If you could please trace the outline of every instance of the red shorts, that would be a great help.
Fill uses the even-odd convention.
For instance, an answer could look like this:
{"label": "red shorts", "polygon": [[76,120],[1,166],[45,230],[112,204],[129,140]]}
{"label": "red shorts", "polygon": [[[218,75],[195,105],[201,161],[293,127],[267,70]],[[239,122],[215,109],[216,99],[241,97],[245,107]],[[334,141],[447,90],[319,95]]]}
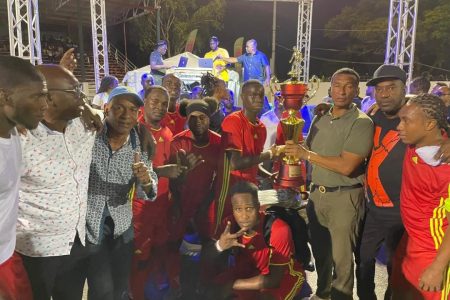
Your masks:
{"label": "red shorts", "polygon": [[29,282],[28,276],[24,267],[22,263],[22,259],[20,255],[15,252],[12,257],[0,265],[0,299],[5,300],[31,300],[33,299],[31,286]]}
{"label": "red shorts", "polygon": [[420,246],[415,245],[413,240],[409,239],[406,231],[396,251],[393,262],[393,272],[391,278],[394,297],[393,299],[417,299],[436,300],[449,299],[450,287],[450,269],[448,270],[446,276],[444,278],[443,290],[438,292],[432,292],[424,291],[419,288],[419,278],[425,270],[434,261],[436,254],[424,251]]}

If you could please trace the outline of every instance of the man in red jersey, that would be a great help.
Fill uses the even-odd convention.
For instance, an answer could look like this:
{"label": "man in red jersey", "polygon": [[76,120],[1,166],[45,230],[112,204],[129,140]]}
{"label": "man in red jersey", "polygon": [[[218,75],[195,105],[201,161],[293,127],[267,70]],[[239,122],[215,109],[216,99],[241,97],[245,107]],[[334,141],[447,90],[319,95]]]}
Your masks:
{"label": "man in red jersey", "polygon": [[260,212],[260,205],[258,199],[258,189],[254,184],[246,181],[239,181],[232,188],[230,192],[232,205],[233,215],[225,219],[222,228],[220,237],[215,243],[215,247],[210,245],[207,252],[210,258],[219,255],[230,254],[229,248],[234,251],[235,265],[218,276],[214,280],[216,284],[207,294],[207,299],[229,299],[230,294],[234,294],[235,298],[249,300],[258,299],[293,299],[299,292],[305,282],[304,273],[299,263],[293,259],[294,243],[289,225],[279,218],[272,223],[269,246],[265,241],[263,232],[264,214]]}
{"label": "man in red jersey", "polygon": [[185,129],[186,118],[180,115],[179,110],[179,106],[178,102],[180,97],[181,89],[181,80],[171,73],[163,77],[162,86],[168,90],[170,98],[169,103],[168,110],[161,123],[163,125],[169,128],[174,135],[178,134]]}
{"label": "man in red jersey", "polygon": [[259,81],[253,80],[249,80],[243,84],[241,94],[244,110],[232,113],[225,118],[222,124],[222,134],[220,160],[217,180],[215,183],[215,196],[209,210],[209,229],[212,236],[216,231],[218,226],[225,217],[231,214],[231,204],[228,195],[228,188],[240,180],[250,181],[256,184],[256,176],[258,172],[258,164],[266,160],[273,159],[278,152],[278,148],[274,146],[269,150],[263,152],[263,149],[266,137],[266,129],[263,123],[257,118],[257,114],[262,110],[264,99],[264,87]]}
{"label": "man in red jersey", "polygon": [[[178,208],[179,216],[175,216],[177,220],[175,230],[173,233],[176,240],[181,239],[189,222],[196,214],[198,210],[211,193],[212,189],[213,179],[216,175],[218,162],[217,155],[220,151],[221,147],[221,136],[213,131],[209,130],[209,117],[211,114],[211,108],[204,100],[189,100],[180,104],[180,113],[186,115],[189,128],[176,135],[173,139],[171,145],[171,162],[176,163],[181,150],[188,154],[192,153],[201,159],[201,163],[190,171],[175,179],[171,180],[171,189],[174,205]],[[203,238],[206,234],[202,231],[206,228],[201,225],[202,220],[197,219],[195,224],[197,229]]]}
{"label": "man in red jersey", "polygon": [[400,122],[397,128],[402,142],[408,145],[403,163],[403,169],[400,206],[402,218],[406,231],[398,248],[393,265],[393,299],[449,299],[450,289],[450,235],[447,231],[450,208],[450,167],[434,157],[440,147],[442,141],[446,139],[449,131],[446,115],[445,105],[441,99],[433,95],[423,94],[409,100],[399,112]]}
{"label": "man in red jersey", "polygon": [[213,181],[217,172],[217,155],[220,151],[221,136],[209,129],[209,118],[214,109],[203,100],[185,100],[180,103],[180,113],[187,116],[189,129],[181,132],[173,138],[171,145],[171,162],[189,164],[188,162],[183,162],[183,156],[179,153],[185,153],[187,157],[193,155],[198,158],[196,164],[177,178],[170,180],[170,187],[173,203],[172,216],[170,230],[169,247],[170,259],[168,259],[168,274],[173,283],[179,277],[181,284],[181,292],[184,297],[194,297],[195,291],[196,274],[193,269],[186,266],[183,268],[189,268],[188,275],[184,272],[180,272],[183,264],[180,260],[179,248],[186,232],[189,236],[198,234],[203,239],[208,236],[206,221],[203,214],[199,214],[199,210],[207,205],[211,197]]}
{"label": "man in red jersey", "polygon": [[[152,86],[146,91],[144,101],[144,112],[139,116],[138,121],[145,126],[155,139],[156,143],[155,157],[153,159],[153,167],[158,176],[158,188],[157,197],[154,202],[145,201],[138,199],[134,199],[133,204],[133,221],[135,237],[135,254],[133,258],[133,269],[130,284],[134,299],[144,299],[144,286],[151,270],[161,268],[152,257],[159,257],[159,252],[164,252],[163,247],[166,243],[168,238],[168,230],[167,226],[168,214],[170,206],[169,193],[169,178],[174,178],[181,174],[186,167],[178,165],[167,165],[170,155],[170,145],[173,135],[169,128],[163,125],[162,121],[167,112],[169,101],[169,95],[166,89],[160,86]],[[163,261],[158,258],[158,262]]]}

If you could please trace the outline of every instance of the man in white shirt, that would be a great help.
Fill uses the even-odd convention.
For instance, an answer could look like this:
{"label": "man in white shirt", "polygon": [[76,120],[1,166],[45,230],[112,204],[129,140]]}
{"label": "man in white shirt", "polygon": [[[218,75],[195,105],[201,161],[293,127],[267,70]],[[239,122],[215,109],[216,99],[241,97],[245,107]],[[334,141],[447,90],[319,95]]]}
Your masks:
{"label": "man in white shirt", "polygon": [[47,90],[44,78],[29,62],[16,57],[0,57],[0,107],[0,299],[17,299],[26,300],[33,299],[26,272],[23,267],[20,255],[14,253],[16,238],[17,209],[20,172],[22,161],[22,154],[19,136],[15,126],[19,125],[28,129],[36,128],[39,122],[43,118],[44,112],[47,108],[46,96]]}
{"label": "man in white shirt", "polygon": [[90,109],[85,104],[80,84],[71,72],[58,65],[41,65],[37,67],[45,77],[48,87],[48,108],[43,119],[36,129],[28,132],[22,137],[23,151],[23,166],[19,196],[19,208],[17,228],[17,240],[16,251],[22,254],[23,262],[29,276],[35,300],[46,299],[80,299],[79,284],[68,278],[75,259],[80,258],[76,255],[85,243],[85,221],[89,170],[95,133],[85,128],[80,116],[82,111]]}
{"label": "man in white shirt", "polygon": [[280,118],[284,110],[283,104],[279,101],[276,96],[274,99],[274,105],[272,109],[262,115],[260,119],[262,123],[266,126],[267,133],[267,137],[264,145],[264,149],[267,150],[274,144],[275,144],[277,132],[277,128],[280,121]]}

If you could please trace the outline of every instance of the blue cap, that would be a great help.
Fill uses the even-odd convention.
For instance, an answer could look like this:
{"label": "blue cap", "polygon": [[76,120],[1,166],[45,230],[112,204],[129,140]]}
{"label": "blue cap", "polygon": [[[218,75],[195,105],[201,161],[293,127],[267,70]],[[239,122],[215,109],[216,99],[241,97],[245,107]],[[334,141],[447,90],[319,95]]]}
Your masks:
{"label": "blue cap", "polygon": [[123,86],[119,86],[115,88],[114,88],[109,95],[108,99],[108,103],[110,103],[114,97],[123,95],[127,96],[136,103],[139,107],[144,105],[144,103],[137,93],[134,92],[131,88]]}

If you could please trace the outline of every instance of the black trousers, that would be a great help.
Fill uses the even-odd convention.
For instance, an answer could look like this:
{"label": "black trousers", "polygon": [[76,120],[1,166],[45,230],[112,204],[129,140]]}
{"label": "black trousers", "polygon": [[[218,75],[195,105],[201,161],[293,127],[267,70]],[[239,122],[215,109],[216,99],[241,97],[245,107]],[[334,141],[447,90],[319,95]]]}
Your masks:
{"label": "black trousers", "polygon": [[45,257],[31,257],[22,255],[23,263],[28,275],[33,293],[34,300],[50,300],[51,296],[55,300],[80,300],[82,297],[84,283],[84,279],[80,276],[83,272],[78,263],[82,257],[83,247],[77,236],[71,251],[70,255]]}
{"label": "black trousers", "polygon": [[[367,210],[359,251],[359,263],[356,268],[357,282],[357,293],[360,299],[369,300],[376,300],[374,279],[375,271],[375,260],[377,253],[384,242],[387,258],[387,266],[388,276],[390,277],[392,269],[392,258],[404,232],[404,228],[401,219],[400,214],[387,213],[383,210],[371,209]],[[390,299],[391,291],[389,281],[388,287],[385,293],[385,299]]]}
{"label": "black trousers", "polygon": [[133,242],[125,243],[121,236],[115,239],[111,236],[106,236],[101,245],[95,246],[94,250],[91,245],[88,246],[90,254],[84,264],[86,268],[86,275],[88,283],[88,300],[117,300],[128,299],[128,286],[131,267],[131,262],[133,251]]}

